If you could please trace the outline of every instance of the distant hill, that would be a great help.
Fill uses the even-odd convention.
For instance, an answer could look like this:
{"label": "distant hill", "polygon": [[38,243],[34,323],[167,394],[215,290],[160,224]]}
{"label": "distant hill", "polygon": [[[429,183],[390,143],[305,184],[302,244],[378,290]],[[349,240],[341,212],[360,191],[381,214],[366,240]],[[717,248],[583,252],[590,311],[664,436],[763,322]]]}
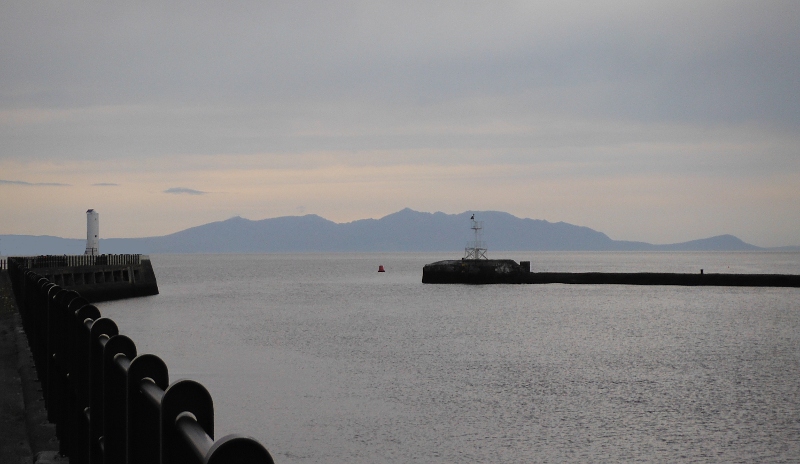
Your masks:
{"label": "distant hill", "polygon": [[[100,250],[104,253],[257,253],[280,252],[357,252],[436,251],[461,253],[467,241],[472,238],[469,219],[473,212],[454,214],[418,212],[407,208],[379,219],[367,219],[344,223],[336,223],[316,215],[290,216],[253,221],[239,217],[194,227],[166,236],[124,239],[100,239]],[[657,245],[641,242],[612,240],[607,235],[589,228],[561,222],[553,223],[542,220],[519,218],[505,212],[486,211],[473,213],[484,222],[484,237],[490,251],[752,251],[767,249],[748,244],[730,234],[675,244]],[[15,255],[58,254],[81,254],[85,247],[85,240],[40,236],[0,235],[3,254]],[[780,250],[800,251],[800,247],[785,247]]]}
{"label": "distant hill", "polygon": [[71,255],[84,253],[86,246],[86,239],[68,239],[50,236],[8,235],[0,235],[0,255],[7,256],[53,255],[60,255],[67,254]]}

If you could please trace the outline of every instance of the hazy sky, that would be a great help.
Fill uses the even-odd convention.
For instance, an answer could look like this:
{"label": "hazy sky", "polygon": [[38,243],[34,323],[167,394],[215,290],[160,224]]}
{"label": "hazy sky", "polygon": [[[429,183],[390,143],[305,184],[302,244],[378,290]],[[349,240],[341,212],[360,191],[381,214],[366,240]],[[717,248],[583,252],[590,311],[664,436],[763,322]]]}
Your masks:
{"label": "hazy sky", "polygon": [[800,245],[800,1],[642,1],[496,2],[265,2],[100,2],[10,1],[0,3],[0,233],[85,237],[86,208],[99,210],[102,237],[135,237],[161,235],[238,215],[251,219],[314,213],[338,222],[381,217],[406,207],[422,211],[502,210],[518,216],[589,226],[617,239],[670,243],[728,233],[760,246]]}

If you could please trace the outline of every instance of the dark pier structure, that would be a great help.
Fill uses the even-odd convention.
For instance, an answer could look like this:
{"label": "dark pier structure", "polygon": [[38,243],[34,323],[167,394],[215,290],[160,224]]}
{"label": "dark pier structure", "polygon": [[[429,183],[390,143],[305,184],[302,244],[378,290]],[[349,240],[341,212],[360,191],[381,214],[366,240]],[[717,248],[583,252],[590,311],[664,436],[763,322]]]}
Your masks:
{"label": "dark pier structure", "polygon": [[456,260],[444,260],[425,265],[423,269],[422,283],[433,284],[546,284],[556,283],[569,284],[662,285],[693,286],[736,286],[759,287],[800,287],[800,275],[768,274],[705,274],[702,269],[697,274],[677,273],[610,273],[596,272],[578,273],[556,272],[531,272],[531,261],[522,261],[518,263],[509,259],[488,259],[486,244],[482,239],[483,222],[476,220],[474,213],[471,219],[471,228],[474,233],[474,239],[466,244],[464,259]]}
{"label": "dark pier structure", "polygon": [[555,272],[530,272],[530,261],[516,262],[512,260],[486,259],[461,259],[440,261],[424,265],[422,282],[430,284],[549,284],[553,283],[572,284],[662,285],[697,286],[737,286],[760,287],[800,287],[800,275],[772,274],[708,274],[701,272],[695,274],[679,273],[603,273],[599,272],[577,273]]}
{"label": "dark pier structure", "polygon": [[92,303],[113,300],[154,295],[159,293],[157,282],[149,256],[137,254],[123,254],[121,255],[51,255],[24,257],[8,257],[9,267],[15,266],[34,271],[62,288],[79,292],[83,298]]}
{"label": "dark pier structure", "polygon": [[100,311],[78,292],[57,284],[36,271],[41,271],[74,288],[99,289],[128,285],[126,292],[136,291],[138,282],[146,281],[143,268],[122,258],[103,259],[103,255],[86,256],[87,262],[65,260],[12,258],[8,260],[8,275],[41,388],[48,421],[54,424],[60,455],[67,456],[71,464],[119,463],[138,464],[268,464],[274,461],[266,448],[253,438],[233,433],[215,440],[213,400],[207,389],[195,380],[178,380],[171,383],[167,366],[157,355],[138,353],[134,341],[120,333],[115,321],[101,316]]}

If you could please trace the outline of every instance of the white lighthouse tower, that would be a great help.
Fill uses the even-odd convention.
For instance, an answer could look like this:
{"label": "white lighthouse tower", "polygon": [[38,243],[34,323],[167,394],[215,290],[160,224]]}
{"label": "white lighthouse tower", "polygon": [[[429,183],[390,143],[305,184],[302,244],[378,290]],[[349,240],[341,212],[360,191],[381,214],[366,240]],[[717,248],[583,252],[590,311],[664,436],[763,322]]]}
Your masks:
{"label": "white lighthouse tower", "polygon": [[92,209],[86,211],[87,217],[87,241],[85,255],[99,255],[99,213]]}

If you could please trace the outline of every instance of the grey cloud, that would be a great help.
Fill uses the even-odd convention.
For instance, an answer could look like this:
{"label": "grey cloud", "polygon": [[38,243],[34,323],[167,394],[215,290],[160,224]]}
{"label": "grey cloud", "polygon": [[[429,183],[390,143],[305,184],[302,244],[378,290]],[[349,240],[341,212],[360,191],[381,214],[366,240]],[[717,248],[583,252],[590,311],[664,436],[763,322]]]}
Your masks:
{"label": "grey cloud", "polygon": [[[242,2],[230,10],[221,4],[200,2],[190,10],[155,4],[147,6],[85,4],[53,7],[50,12],[18,6],[3,17],[5,50],[3,80],[6,99],[31,98],[46,104],[108,104],[150,101],[221,104],[353,97],[394,103],[505,94],[564,87],[577,91],[567,107],[629,116],[670,117],[689,112],[705,118],[756,117],[798,117],[796,108],[777,96],[790,96],[798,85],[793,77],[800,54],[791,44],[800,43],[800,33],[794,26],[800,18],[800,7],[792,3],[675,2],[640,6],[626,2],[555,6],[502,2],[489,8],[479,5],[410,3],[378,6],[359,2],[283,5],[266,2]],[[27,33],[34,24],[42,34]]]}
{"label": "grey cloud", "polygon": [[[790,132],[800,127],[800,46],[800,2],[680,1],[642,4],[618,1],[569,3],[501,2],[486,6],[456,2],[338,2],[334,4],[263,2],[199,2],[190,10],[171,4],[54,4],[43,10],[32,3],[0,6],[0,40],[9,46],[0,49],[0,111],[34,107],[64,111],[23,123],[0,124],[0,137],[12,148],[0,156],[89,158],[159,156],[165,153],[213,154],[276,151],[436,148],[465,144],[500,148],[511,139],[500,134],[483,134],[473,129],[485,122],[524,122],[550,118],[612,120],[716,126],[752,122]],[[413,125],[431,127],[429,133],[415,133]]]}
{"label": "grey cloud", "polygon": [[24,185],[30,186],[35,184],[28,182],[22,181],[4,180],[0,179],[0,184]]}
{"label": "grey cloud", "polygon": [[33,186],[70,186],[70,184],[58,183],[33,183],[24,181],[12,180],[4,180],[0,179],[0,184],[14,185]]}
{"label": "grey cloud", "polygon": [[103,187],[108,186],[119,186],[119,184],[115,183],[95,183],[91,185],[94,186],[99,186]]}
{"label": "grey cloud", "polygon": [[176,194],[200,195],[206,194],[207,192],[200,191],[192,189],[181,187],[174,187],[163,191],[163,193]]}

